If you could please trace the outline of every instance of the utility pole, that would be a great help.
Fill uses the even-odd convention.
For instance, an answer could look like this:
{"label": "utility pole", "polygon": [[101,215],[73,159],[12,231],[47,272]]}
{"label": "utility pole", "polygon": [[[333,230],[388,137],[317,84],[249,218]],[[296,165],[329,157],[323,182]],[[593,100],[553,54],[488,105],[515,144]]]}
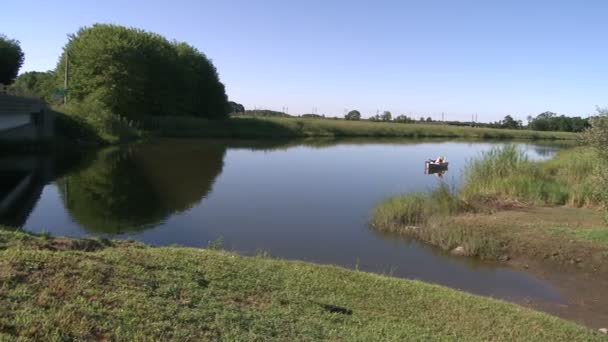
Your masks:
{"label": "utility pole", "polygon": [[442,122],[446,121],[444,119],[444,112],[442,112]]}
{"label": "utility pole", "polygon": [[67,102],[67,98],[68,80],[68,73],[69,61],[68,63],[69,56],[67,52],[66,51],[64,74],[64,106]]}

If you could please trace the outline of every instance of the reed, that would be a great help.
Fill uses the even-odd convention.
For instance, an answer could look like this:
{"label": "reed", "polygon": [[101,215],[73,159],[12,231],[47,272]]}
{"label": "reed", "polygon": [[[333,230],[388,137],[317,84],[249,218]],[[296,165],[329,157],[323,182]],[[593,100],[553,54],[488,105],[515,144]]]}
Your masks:
{"label": "reed", "polygon": [[464,184],[460,192],[461,199],[470,204],[479,206],[485,203],[508,202],[513,201],[528,204],[543,205],[597,206],[601,204],[599,199],[594,190],[595,177],[594,172],[604,164],[594,151],[584,147],[561,151],[552,160],[541,162],[530,161],[521,150],[511,144],[505,147],[495,148],[483,154],[480,158],[473,160],[465,170]]}

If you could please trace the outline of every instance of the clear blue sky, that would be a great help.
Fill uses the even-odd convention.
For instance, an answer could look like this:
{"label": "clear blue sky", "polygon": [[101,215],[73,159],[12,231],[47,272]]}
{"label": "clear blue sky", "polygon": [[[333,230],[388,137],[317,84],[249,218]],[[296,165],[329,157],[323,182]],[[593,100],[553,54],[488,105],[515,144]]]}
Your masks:
{"label": "clear blue sky", "polygon": [[470,119],[472,113],[477,113],[480,121],[493,121],[510,114],[520,119],[547,110],[570,115],[587,115],[595,111],[596,106],[608,106],[608,61],[607,26],[608,1],[575,0],[491,1],[426,0],[412,1],[333,1],[329,0],[283,1],[228,0],[216,1],[129,1],[34,1],[20,0],[3,2],[0,24],[0,32],[20,40],[27,57],[22,71],[46,70],[54,67],[68,34],[76,32],[78,28],[100,22],[132,26],[159,33],[171,39],[188,42],[204,52],[213,60],[232,100],[242,103],[248,108],[260,107],[278,110],[287,105],[290,113],[307,113],[317,106],[319,114],[342,115],[345,109],[359,109],[366,117],[378,110],[389,110],[395,115],[409,113],[439,118],[444,111],[447,119]]}

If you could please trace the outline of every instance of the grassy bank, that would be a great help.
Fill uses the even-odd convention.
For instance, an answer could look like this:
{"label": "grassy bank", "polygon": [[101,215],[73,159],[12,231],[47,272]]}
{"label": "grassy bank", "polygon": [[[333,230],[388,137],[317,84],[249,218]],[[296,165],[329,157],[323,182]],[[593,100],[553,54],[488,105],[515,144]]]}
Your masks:
{"label": "grassy bank", "polygon": [[493,139],[540,139],[563,140],[576,139],[578,134],[559,132],[543,132],[524,130],[510,130],[453,126],[436,124],[412,124],[390,123],[363,121],[350,121],[339,119],[264,118],[232,118],[228,120],[216,121],[209,121],[201,119],[181,117],[148,117],[141,120],[141,127],[157,135],[175,137],[251,138],[321,137],[404,137],[411,138],[470,138]]}
{"label": "grassy bank", "polygon": [[74,240],[0,231],[0,340],[27,338],[38,340],[363,340],[489,340],[583,341],[604,340],[599,334],[560,319],[510,304],[415,281],[402,280],[328,266],[261,258],[244,257],[227,252],[186,248],[153,248],[134,243],[99,240]]}
{"label": "grassy bank", "polygon": [[79,103],[66,106],[53,107],[57,114],[56,135],[59,141],[66,141],[89,145],[104,145],[122,143],[152,137],[205,138],[256,139],[332,138],[450,138],[495,139],[546,140],[576,140],[578,135],[573,133],[464,127],[436,124],[413,124],[359,121],[349,121],[341,119],[290,118],[274,117],[235,117],[225,120],[209,120],[191,117],[143,116],[133,120],[124,119],[102,110],[93,104]]}
{"label": "grassy bank", "polygon": [[459,191],[450,191],[443,187],[431,193],[409,194],[392,197],[378,204],[372,215],[371,224],[375,229],[404,234],[448,250],[461,246],[467,255],[498,259],[521,255],[555,259],[562,262],[575,263],[608,272],[608,228],[603,220],[601,192],[593,175],[595,169],[605,167],[593,150],[586,148],[578,148],[561,151],[550,161],[536,162],[528,160],[523,153],[513,146],[495,149],[472,161],[464,173],[464,183]]}

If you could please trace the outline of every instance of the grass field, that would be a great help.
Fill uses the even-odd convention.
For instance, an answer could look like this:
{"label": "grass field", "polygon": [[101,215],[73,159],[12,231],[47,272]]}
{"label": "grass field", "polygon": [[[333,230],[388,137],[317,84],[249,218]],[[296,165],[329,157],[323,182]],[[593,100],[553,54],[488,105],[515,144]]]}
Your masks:
{"label": "grass field", "polygon": [[334,267],[271,259],[266,257],[243,257],[229,252],[175,247],[153,248],[134,243],[99,240],[72,240],[0,230],[0,340],[135,340],[190,341],[213,340],[248,341],[337,340],[360,341],[448,340],[537,341],[600,341],[605,339],[597,333],[569,322],[515,305],[416,281],[403,280]]}
{"label": "grass field", "polygon": [[428,137],[445,138],[518,139],[536,139],[569,140],[577,139],[578,135],[573,133],[557,132],[543,132],[524,130],[510,130],[453,126],[437,124],[412,124],[360,121],[350,121],[339,119],[268,118],[233,118],[221,121],[209,121],[201,119],[181,117],[148,117],[143,119],[140,124],[143,129],[153,134],[174,137],[255,138],[326,137],[397,137],[420,138]]}
{"label": "grass field", "polygon": [[454,126],[438,124],[420,123],[412,124],[365,121],[351,121],[340,119],[296,118],[274,117],[235,117],[225,120],[209,120],[192,117],[161,117],[143,116],[135,120],[129,120],[118,117],[92,106],[84,104],[75,104],[63,107],[53,107],[57,114],[56,133],[58,140],[93,145],[123,143],[151,137],[222,138],[241,139],[282,139],[305,138],[365,138],[370,137],[383,138],[451,138],[496,139],[549,140],[576,140],[579,134],[560,132],[544,132],[525,130],[512,130]]}

